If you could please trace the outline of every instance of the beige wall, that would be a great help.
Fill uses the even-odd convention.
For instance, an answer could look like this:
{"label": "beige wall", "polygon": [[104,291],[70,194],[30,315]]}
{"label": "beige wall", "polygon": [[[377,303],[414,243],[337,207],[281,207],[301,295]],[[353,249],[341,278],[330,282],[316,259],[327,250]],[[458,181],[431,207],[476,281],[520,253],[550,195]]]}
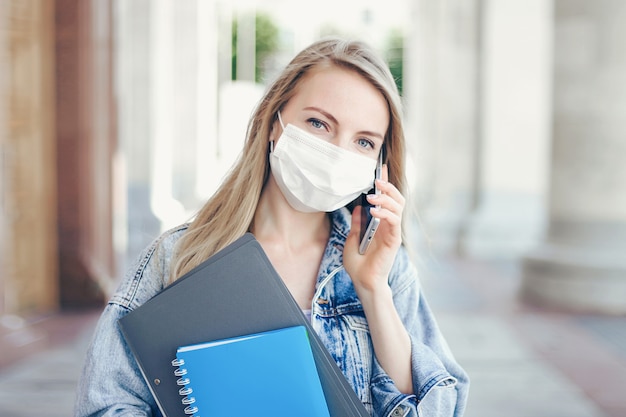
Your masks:
{"label": "beige wall", "polygon": [[13,313],[28,309],[47,310],[57,308],[58,298],[56,251],[56,175],[54,139],[54,61],[53,57],[54,39],[54,11],[52,2],[44,0],[2,1],[0,30],[4,41],[2,56],[2,92],[0,96],[3,126],[1,141],[2,149],[2,231],[2,273],[0,277],[0,285],[3,296],[1,312]]}
{"label": "beige wall", "polygon": [[9,314],[30,315],[54,311],[61,307],[82,306],[102,302],[100,286],[112,280],[114,265],[112,242],[112,156],[115,143],[115,121],[113,103],[111,1],[47,0],[2,0],[0,8],[0,316]]}

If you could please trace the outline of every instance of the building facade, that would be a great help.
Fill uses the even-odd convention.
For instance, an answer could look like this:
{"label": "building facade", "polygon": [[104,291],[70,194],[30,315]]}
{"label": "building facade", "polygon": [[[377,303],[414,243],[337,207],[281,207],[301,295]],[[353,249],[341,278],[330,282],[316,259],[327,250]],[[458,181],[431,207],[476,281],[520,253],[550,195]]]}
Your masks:
{"label": "building facade", "polygon": [[[0,3],[0,317],[33,317],[75,307],[101,306],[116,283],[126,255],[133,256],[163,229],[185,220],[215,188],[243,142],[246,120],[263,87],[250,82],[231,83],[231,22],[238,9],[219,1],[177,2],[173,0],[5,0]],[[626,5],[620,0],[451,0],[411,0],[398,10],[404,35],[404,93],[413,201],[422,221],[415,231],[425,250],[491,259],[505,258],[521,264],[520,295],[527,301],[565,309],[624,314],[626,310],[626,266],[621,255],[626,246],[626,173],[621,159],[626,146],[626,51],[622,46]],[[274,63],[276,67],[323,31],[284,29],[282,39],[293,49],[283,50]],[[362,20],[351,26],[368,33],[383,27],[363,2]],[[290,2],[281,2],[282,24],[304,24],[284,13]],[[242,30],[240,50],[252,52],[251,43]]]}

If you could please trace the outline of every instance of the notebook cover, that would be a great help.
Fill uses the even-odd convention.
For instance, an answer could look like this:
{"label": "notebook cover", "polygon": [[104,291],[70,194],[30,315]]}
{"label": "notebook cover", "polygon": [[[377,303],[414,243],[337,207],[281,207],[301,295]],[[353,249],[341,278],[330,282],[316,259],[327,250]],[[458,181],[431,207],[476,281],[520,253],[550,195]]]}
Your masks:
{"label": "notebook cover", "polygon": [[299,325],[305,326],[309,334],[313,354],[331,417],[369,417],[366,410],[302,312],[253,235],[248,233],[237,240],[187,274],[176,281],[150,300],[119,320],[121,330],[162,413],[168,417],[181,416],[181,402],[171,364],[179,346],[199,343]]}
{"label": "notebook cover", "polygon": [[182,347],[177,350],[176,357],[179,361],[179,371],[184,371],[180,381],[189,383],[184,385],[192,390],[185,398],[194,400],[188,405],[197,415],[220,416],[235,415],[285,417],[330,417],[311,350],[306,329],[303,325],[206,343]]}

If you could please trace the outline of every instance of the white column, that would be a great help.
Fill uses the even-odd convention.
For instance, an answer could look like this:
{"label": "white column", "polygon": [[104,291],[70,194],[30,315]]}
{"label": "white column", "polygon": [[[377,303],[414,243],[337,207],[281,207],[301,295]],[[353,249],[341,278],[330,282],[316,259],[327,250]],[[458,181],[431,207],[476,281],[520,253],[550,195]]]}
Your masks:
{"label": "white column", "polygon": [[481,109],[476,107],[477,57],[477,0],[456,0],[443,2],[435,0],[415,0],[410,4],[412,17],[405,49],[405,72],[404,87],[406,107],[407,135],[407,146],[411,157],[408,181],[413,188],[412,194],[422,221],[419,235],[424,237],[430,247],[437,251],[455,250],[459,231],[471,209],[474,171],[476,162],[474,151],[476,146],[478,117]]}
{"label": "white column", "polygon": [[125,173],[115,168],[116,181],[120,183],[118,187],[127,197],[118,196],[117,201],[120,205],[116,208],[114,221],[116,250],[122,258],[119,263],[121,274],[125,270],[128,260],[135,257],[160,231],[160,222],[152,211],[151,204],[152,181],[151,158],[153,146],[151,120],[152,122],[151,103],[152,97],[151,64],[152,42],[151,43],[152,7],[156,4],[149,0],[135,0],[115,2],[115,78],[119,147],[116,162],[123,165]]}
{"label": "white column", "polygon": [[151,119],[153,148],[151,163],[151,208],[160,221],[162,230],[173,226],[185,220],[185,209],[173,196],[172,180],[173,176],[173,155],[174,151],[185,151],[174,147],[175,126],[174,121],[174,112],[176,108],[174,77],[174,65],[176,57],[174,47],[175,32],[173,15],[175,4],[174,0],[153,0],[151,4],[151,37],[150,84],[152,93],[151,102]]}
{"label": "white column", "polygon": [[254,2],[246,0],[236,4],[234,9],[231,9],[232,15],[227,8],[223,9],[224,18],[234,15],[237,19],[237,55],[236,80],[231,82],[230,77],[226,79],[220,77],[218,104],[219,108],[218,117],[218,128],[217,159],[216,171],[221,181],[223,176],[232,166],[242,150],[249,120],[252,113],[263,93],[264,87],[255,82],[256,44],[255,30],[256,11]]}
{"label": "white column", "polygon": [[[218,120],[218,92],[220,63],[224,60],[220,60],[219,42],[221,24],[218,14],[218,6],[216,1],[210,0],[197,0],[197,40],[196,44],[197,64],[196,130],[196,194],[199,200],[205,200],[215,191],[223,174],[216,171],[217,162]],[[228,58],[226,62],[228,66],[228,77],[230,78],[230,30],[230,14],[228,14],[228,33],[221,33],[222,38],[228,40]]]}
{"label": "white column", "polygon": [[626,139],[626,50],[623,43],[626,38],[626,6],[622,0],[602,0],[591,2],[579,0],[557,0],[555,4],[554,59],[554,90],[552,152],[549,203],[549,229],[543,242],[524,261],[522,295],[532,302],[568,309],[626,314],[626,187]]}
{"label": "white column", "polygon": [[465,253],[480,257],[517,259],[540,240],[545,227],[545,198],[547,186],[550,126],[552,13],[551,2],[543,0],[482,0],[484,13],[483,24],[483,41],[482,86],[481,145],[477,178],[479,190],[476,208],[468,219],[466,232],[461,245]]}
{"label": "white column", "polygon": [[198,113],[199,87],[200,76],[199,72],[200,42],[204,45],[209,42],[215,42],[215,38],[199,39],[199,6],[210,7],[212,0],[206,0],[199,3],[195,1],[175,1],[172,6],[173,16],[173,54],[172,58],[173,68],[172,80],[173,92],[173,99],[168,104],[169,116],[174,122],[171,142],[173,147],[170,156],[172,160],[172,197],[177,203],[182,205],[186,214],[183,218],[173,219],[173,223],[179,223],[187,220],[199,208],[200,202],[196,195],[196,182],[201,180],[197,175],[196,165],[199,153],[197,135],[197,117],[205,117],[210,119],[210,115],[202,115]]}
{"label": "white column", "polygon": [[256,50],[256,12],[254,6],[248,5],[244,7],[240,7],[237,11],[237,60],[236,77],[238,81],[246,81],[255,82]]}

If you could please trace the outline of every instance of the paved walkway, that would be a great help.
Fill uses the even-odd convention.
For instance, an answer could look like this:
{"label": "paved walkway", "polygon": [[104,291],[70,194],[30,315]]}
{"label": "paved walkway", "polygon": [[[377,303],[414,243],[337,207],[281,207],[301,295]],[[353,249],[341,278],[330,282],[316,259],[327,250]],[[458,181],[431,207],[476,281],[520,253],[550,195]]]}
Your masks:
{"label": "paved walkway", "polygon": [[470,375],[472,383],[466,417],[626,417],[626,397],[623,393],[626,383],[626,317],[613,317],[559,313],[522,304],[516,297],[520,274],[514,264],[497,265],[450,259],[437,262],[430,260],[422,270],[430,272],[422,274],[423,285],[451,348]]}
{"label": "paved walkway", "polygon": [[[21,359],[15,363],[3,366],[0,370],[0,417],[11,417],[43,416],[48,417],[68,417],[73,415],[74,396],[85,353],[98,315],[94,312],[81,315],[73,314],[65,314],[61,317],[42,320],[49,322],[33,330],[27,330],[31,333],[39,334],[41,339],[47,339],[48,348]],[[44,336],[49,330],[56,331],[64,323],[67,340],[61,341]]]}
{"label": "paved walkway", "polygon": [[[568,315],[524,306],[516,300],[517,272],[513,265],[493,265],[452,259],[436,262],[427,260],[421,267],[425,291],[453,350],[472,378],[472,387],[466,417],[626,417],[626,397],[622,392],[626,384],[626,318],[583,315]],[[28,417],[32,416],[65,417],[72,415],[75,388],[82,364],[83,357],[97,314],[90,313],[78,318],[72,314],[64,319],[72,329],[63,342],[29,358],[0,368],[0,417]]]}

